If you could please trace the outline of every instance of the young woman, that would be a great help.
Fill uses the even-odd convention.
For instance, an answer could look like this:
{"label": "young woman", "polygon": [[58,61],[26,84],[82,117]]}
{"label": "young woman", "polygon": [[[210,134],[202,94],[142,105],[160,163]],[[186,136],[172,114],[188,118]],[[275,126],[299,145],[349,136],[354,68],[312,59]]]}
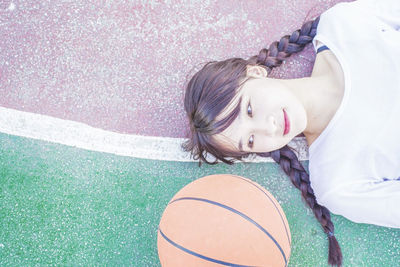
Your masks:
{"label": "young woman", "polygon": [[[359,0],[354,2],[345,2],[337,4],[312,21],[307,22],[298,30],[271,44],[268,49],[262,49],[259,54],[248,59],[233,58],[218,62],[210,62],[194,75],[187,85],[184,106],[190,122],[191,135],[184,148],[192,153],[195,159],[213,164],[207,160],[207,154],[211,154],[218,160],[230,164],[251,154],[273,158],[290,177],[293,184],[302,191],[302,196],[320,223],[329,240],[329,264],[341,266],[342,256],[339,245],[334,235],[334,229],[329,210],[355,222],[400,228],[400,142],[400,27],[400,0]],[[311,41],[317,53],[311,77],[296,79],[274,79],[267,76],[271,69],[280,65],[285,58],[301,50]],[[295,155],[286,144],[302,132],[305,136],[309,147],[309,176]]]}

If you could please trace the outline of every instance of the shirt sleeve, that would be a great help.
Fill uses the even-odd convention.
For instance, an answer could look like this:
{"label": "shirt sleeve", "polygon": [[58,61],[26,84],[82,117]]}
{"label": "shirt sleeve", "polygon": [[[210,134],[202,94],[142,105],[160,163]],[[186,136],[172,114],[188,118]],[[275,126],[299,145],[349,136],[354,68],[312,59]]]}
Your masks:
{"label": "shirt sleeve", "polygon": [[380,182],[371,182],[363,181],[349,185],[342,186],[324,195],[322,199],[317,201],[322,205],[329,209],[333,213],[344,216],[348,219],[357,223],[365,223],[378,225],[387,227],[400,228],[400,180],[385,180]]}
{"label": "shirt sleeve", "polygon": [[378,18],[389,26],[395,29],[395,30],[399,30],[400,26],[400,0],[358,0],[359,4],[371,10]]}

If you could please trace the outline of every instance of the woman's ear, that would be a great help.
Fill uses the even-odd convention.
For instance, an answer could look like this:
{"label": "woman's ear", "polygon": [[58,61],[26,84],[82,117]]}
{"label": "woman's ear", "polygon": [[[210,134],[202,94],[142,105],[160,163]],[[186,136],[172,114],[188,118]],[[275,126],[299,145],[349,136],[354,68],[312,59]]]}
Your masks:
{"label": "woman's ear", "polygon": [[247,65],[247,76],[249,77],[258,78],[267,77],[267,70],[261,66],[257,65]]}

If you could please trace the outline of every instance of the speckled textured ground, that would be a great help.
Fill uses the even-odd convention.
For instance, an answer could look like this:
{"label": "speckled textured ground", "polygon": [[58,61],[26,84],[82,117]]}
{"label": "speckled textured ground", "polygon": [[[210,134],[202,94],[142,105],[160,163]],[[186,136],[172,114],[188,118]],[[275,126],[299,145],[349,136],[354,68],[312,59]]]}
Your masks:
{"label": "speckled textured ground", "polygon": [[[0,266],[30,266],[34,265],[69,266],[159,266],[156,243],[158,222],[167,203],[180,188],[197,178],[214,173],[231,173],[252,179],[270,191],[280,203],[287,217],[292,237],[292,252],[289,266],[327,266],[327,255],[328,245],[326,236],[310,211],[301,201],[299,191],[292,186],[287,176],[273,163],[245,164],[208,166],[204,164],[200,169],[196,163],[184,163],[143,160],[98,153],[34,140],[0,134]],[[344,257],[344,266],[367,267],[375,266],[396,267],[400,261],[400,229],[394,229],[353,223],[340,216],[332,216],[337,238],[341,245]]]}
{"label": "speckled textured ground", "polygon": [[[321,1],[316,0],[212,1],[110,1],[106,0],[76,1],[35,1],[1,0],[0,8],[0,106],[8,107],[83,122],[95,127],[119,132],[155,136],[185,137],[186,122],[183,107],[183,95],[186,78],[204,62],[232,57],[248,57],[257,53],[261,48],[301,27],[303,22],[318,15],[341,0]],[[280,69],[273,72],[271,76],[285,78],[302,77],[310,74],[315,54],[310,44],[302,53],[292,56]]]}
{"label": "speckled textured ground", "polygon": [[[186,1],[60,1],[22,1],[0,0],[0,106],[8,107],[86,123],[92,126],[118,132],[157,136],[183,137],[186,129],[182,103],[185,76],[196,70],[202,62],[236,56],[249,57],[265,45],[299,28],[304,21],[319,14],[341,0],[323,1],[312,0]],[[99,153],[12,136],[0,134],[0,266],[52,265],[73,266],[159,266],[156,247],[156,230],[162,212],[170,198],[182,187],[194,179],[213,173],[231,173],[250,178],[267,188],[281,204],[289,221],[293,240],[292,253],[289,266],[327,266],[327,239],[311,212],[302,202],[298,191],[275,163],[204,166],[200,168],[194,163],[142,160]],[[340,216],[332,216],[344,256],[344,266],[397,266],[400,261],[400,230],[353,223]],[[305,51],[288,59],[283,66],[270,74],[275,77],[290,78],[305,76],[310,74],[315,54],[309,45]]]}

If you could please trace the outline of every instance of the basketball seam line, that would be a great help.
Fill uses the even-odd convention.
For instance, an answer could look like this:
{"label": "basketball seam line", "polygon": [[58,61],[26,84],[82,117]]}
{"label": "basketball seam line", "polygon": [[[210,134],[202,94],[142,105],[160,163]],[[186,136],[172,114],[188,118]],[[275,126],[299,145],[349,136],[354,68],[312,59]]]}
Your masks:
{"label": "basketball seam line", "polygon": [[242,265],[230,263],[223,261],[211,258],[200,254],[190,250],[176,243],[170,239],[164,234],[160,228],[159,227],[159,231],[163,238],[168,242],[174,246],[184,251],[185,252],[200,258],[202,259],[216,263],[217,263],[228,266],[241,267],[252,267],[254,266]]}
{"label": "basketball seam line", "polygon": [[278,208],[275,204],[273,200],[258,186],[251,181],[249,181],[240,176],[232,175],[234,177],[239,178],[249,183],[259,189],[262,193],[268,197],[273,204],[280,216],[285,229],[289,244],[291,247],[291,238],[290,240],[289,235],[282,215]]}
{"label": "basketball seam line", "polygon": [[253,224],[267,235],[273,241],[280,251],[283,257],[285,262],[285,266],[287,265],[287,261],[286,256],[283,250],[279,244],[270,233],[259,224],[255,221],[243,213],[235,209],[221,203],[214,201],[206,199],[201,198],[189,197],[181,197],[183,198],[179,198],[172,201],[167,205],[169,205],[175,202],[185,200],[190,200],[206,202],[226,209],[239,215]]}

